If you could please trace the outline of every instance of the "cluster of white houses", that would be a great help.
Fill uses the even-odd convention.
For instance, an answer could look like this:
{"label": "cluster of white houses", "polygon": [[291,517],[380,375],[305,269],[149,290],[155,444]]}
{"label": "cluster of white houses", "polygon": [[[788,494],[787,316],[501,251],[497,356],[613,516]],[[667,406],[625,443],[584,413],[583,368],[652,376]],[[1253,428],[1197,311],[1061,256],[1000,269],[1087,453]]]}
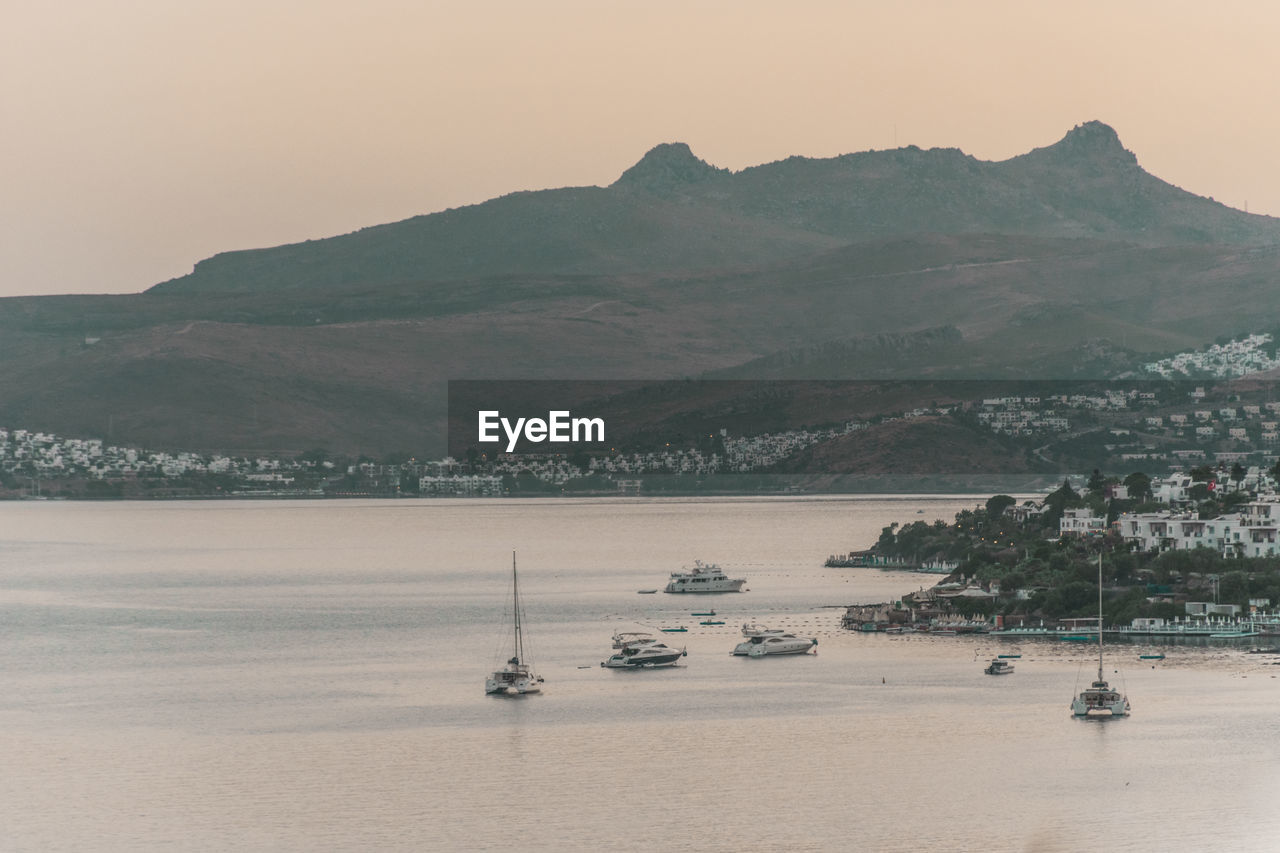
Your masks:
{"label": "cluster of white houses", "polygon": [[[1122,514],[1109,526],[1135,549],[1146,552],[1208,548],[1227,558],[1280,556],[1280,497],[1272,496],[1242,504],[1236,512],[1204,520],[1193,509],[1174,509],[1158,512]],[[1103,534],[1109,529],[1105,519],[1086,508],[1065,509],[1059,525],[1060,536],[1089,536]]]}
{"label": "cluster of white houses", "polygon": [[[1191,401],[1188,411],[1146,415],[1110,428],[1113,449],[1131,445],[1141,447],[1143,441],[1227,444],[1227,452],[1215,454],[1221,460],[1227,457],[1245,457],[1253,449],[1280,446],[1280,402],[1213,406],[1205,405],[1206,392],[1202,386],[1187,394]],[[1128,389],[1106,391],[1097,395],[1012,396],[982,399],[976,414],[977,420],[995,432],[1013,435],[1031,435],[1069,431],[1074,423],[1065,414],[1071,410],[1093,413],[1119,413],[1139,407],[1153,407],[1160,403],[1154,391]],[[1123,459],[1206,458],[1203,449],[1157,452],[1153,444],[1146,452],[1121,454]]]}
{"label": "cluster of white houses", "polygon": [[868,425],[858,422],[848,422],[839,427],[819,430],[791,430],[779,433],[767,433],[754,436],[728,437],[724,439],[726,454],[726,470],[733,472],[747,472],[772,465],[807,447],[864,429]]}
{"label": "cluster of white houses", "polygon": [[185,452],[171,453],[108,445],[100,439],[63,438],[55,434],[29,430],[0,428],[0,469],[20,477],[47,479],[75,476],[84,476],[96,479],[112,479],[136,477],[141,475],[177,477],[187,473],[235,474],[249,480],[268,478],[279,479],[296,464],[269,458],[250,459]]}
{"label": "cluster of white houses", "polygon": [[1013,395],[983,399],[977,409],[977,420],[997,433],[1021,435],[1069,431],[1072,422],[1062,413],[1067,410],[1094,412],[1121,412],[1136,406],[1154,406],[1159,402],[1154,391],[1130,389],[1108,389],[1096,394],[1063,394],[1039,396]]}
{"label": "cluster of white houses", "polygon": [[1266,345],[1272,342],[1271,334],[1255,334],[1244,338],[1210,346],[1206,351],[1183,353],[1144,365],[1145,371],[1167,378],[1176,378],[1180,376],[1212,376],[1218,378],[1237,377],[1280,367],[1280,362],[1266,350]]}

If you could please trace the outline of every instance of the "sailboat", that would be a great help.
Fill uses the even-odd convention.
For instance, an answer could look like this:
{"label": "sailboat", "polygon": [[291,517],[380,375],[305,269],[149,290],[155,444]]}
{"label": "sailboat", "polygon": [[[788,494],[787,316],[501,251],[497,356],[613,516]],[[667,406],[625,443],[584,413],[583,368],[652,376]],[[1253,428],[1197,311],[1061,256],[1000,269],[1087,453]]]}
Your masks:
{"label": "sailboat", "polygon": [[1103,675],[1102,556],[1099,552],[1098,563],[1098,589],[1099,595],[1098,614],[1098,635],[1099,657],[1097,678],[1090,687],[1083,691],[1072,701],[1071,708],[1074,715],[1078,717],[1097,716],[1128,716],[1130,712],[1130,705],[1125,695],[1111,688]]}
{"label": "sailboat", "polygon": [[485,694],[490,695],[514,695],[535,694],[540,692],[543,678],[535,673],[524,654],[516,561],[516,556],[513,550],[512,568],[513,578],[514,648],[514,653],[503,668],[492,673],[485,681]]}

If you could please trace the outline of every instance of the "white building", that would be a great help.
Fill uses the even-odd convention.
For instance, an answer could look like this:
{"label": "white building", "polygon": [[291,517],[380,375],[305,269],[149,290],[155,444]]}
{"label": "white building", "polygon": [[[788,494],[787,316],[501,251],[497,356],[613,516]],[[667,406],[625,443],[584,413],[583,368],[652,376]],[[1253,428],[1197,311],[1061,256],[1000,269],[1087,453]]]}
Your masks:
{"label": "white building", "polygon": [[1101,534],[1106,530],[1105,518],[1093,514],[1091,509],[1085,508],[1073,508],[1064,510],[1060,523],[1060,536],[1081,536]]}

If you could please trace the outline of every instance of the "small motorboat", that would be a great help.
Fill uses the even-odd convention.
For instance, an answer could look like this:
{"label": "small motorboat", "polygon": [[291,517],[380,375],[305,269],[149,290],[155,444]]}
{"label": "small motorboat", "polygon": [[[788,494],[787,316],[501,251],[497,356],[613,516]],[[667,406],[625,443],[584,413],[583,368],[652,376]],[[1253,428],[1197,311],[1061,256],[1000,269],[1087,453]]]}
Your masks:
{"label": "small motorboat", "polygon": [[1013,674],[1014,670],[1014,665],[1007,660],[997,658],[991,660],[988,666],[984,669],[984,673],[991,675]]}
{"label": "small motorboat", "polygon": [[638,594],[646,594],[644,595],[652,594],[656,594],[658,589],[642,589],[637,591]]}
{"label": "small motorboat", "polygon": [[670,633],[683,632],[687,632],[687,627],[683,626],[677,626],[675,627],[661,627],[659,630],[662,632]]}

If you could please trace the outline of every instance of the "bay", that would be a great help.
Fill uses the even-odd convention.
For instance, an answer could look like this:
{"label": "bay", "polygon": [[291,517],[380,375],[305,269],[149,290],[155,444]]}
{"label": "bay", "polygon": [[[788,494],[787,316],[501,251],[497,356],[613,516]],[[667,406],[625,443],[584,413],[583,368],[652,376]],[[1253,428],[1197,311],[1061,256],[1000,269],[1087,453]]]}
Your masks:
{"label": "bay", "polygon": [[[1067,704],[1097,664],[1089,649],[1050,642],[855,634],[838,628],[844,604],[885,601],[935,581],[937,576],[822,567],[826,555],[869,546],[890,522],[947,519],[986,496],[877,496],[849,498],[87,503],[16,503],[0,506],[0,723],[0,850],[480,850],[504,848],[646,850],[829,849],[1068,850],[1098,842],[1112,850],[1277,849],[1280,820],[1269,805],[1280,788],[1277,668],[1239,643],[1167,646],[1165,662],[1139,662],[1134,646],[1109,648],[1107,665],[1135,705],[1132,718],[1101,723],[1072,720]],[[530,653],[547,681],[543,695],[514,700],[483,696],[482,679],[503,659],[512,551],[518,552]],[[612,633],[678,624],[690,631],[665,637],[689,650],[681,667],[642,673],[601,669]],[[755,661],[728,655],[746,621],[791,629],[819,639],[817,655]],[[711,596],[639,595],[697,557],[748,579],[749,592]],[[999,651],[1023,654],[1010,678],[983,677],[982,664]],[[726,625],[701,627],[692,612],[709,606]]]}

